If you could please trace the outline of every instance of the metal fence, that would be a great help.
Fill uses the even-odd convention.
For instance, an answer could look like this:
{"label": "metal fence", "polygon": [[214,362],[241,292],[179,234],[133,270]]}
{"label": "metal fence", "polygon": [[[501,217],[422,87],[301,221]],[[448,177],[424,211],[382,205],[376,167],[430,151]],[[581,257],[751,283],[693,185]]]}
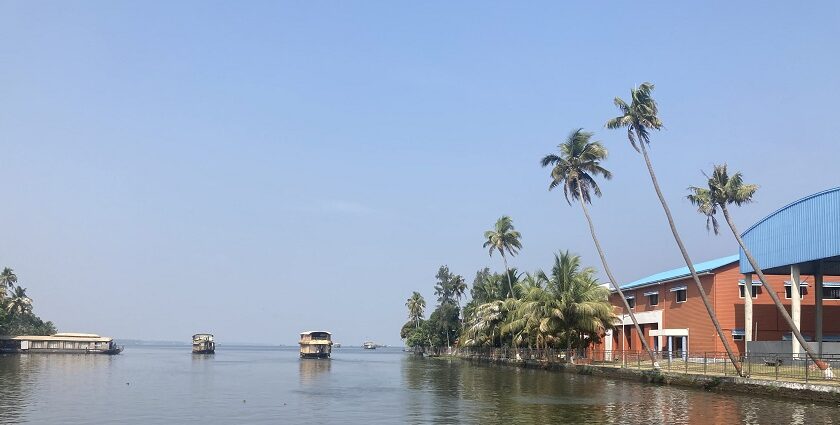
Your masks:
{"label": "metal fence", "polygon": [[[579,365],[589,365],[649,370],[654,368],[647,351],[599,351],[589,350],[581,352],[551,349],[475,347],[458,349],[458,355],[474,358],[493,360],[537,361],[541,363],[573,363]],[[840,385],[840,375],[836,378],[830,374],[840,373],[840,355],[825,355],[820,359],[830,366],[831,373],[824,372],[805,354],[796,355],[789,353],[764,353],[753,355],[747,354],[740,356],[739,361],[744,375],[756,379],[812,383],[828,383]],[[720,376],[737,376],[737,371],[726,353],[722,352],[657,351],[654,354],[662,371],[681,373]]]}

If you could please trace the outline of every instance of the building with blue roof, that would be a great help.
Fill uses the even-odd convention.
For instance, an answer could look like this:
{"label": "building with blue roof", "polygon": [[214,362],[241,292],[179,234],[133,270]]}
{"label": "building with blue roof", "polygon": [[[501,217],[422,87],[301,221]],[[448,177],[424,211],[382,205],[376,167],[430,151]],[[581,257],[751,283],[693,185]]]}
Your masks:
{"label": "building with blue roof", "polygon": [[[840,321],[823,322],[823,316],[840,317],[840,194],[840,187],[810,195],[783,207],[748,228],[741,236],[767,277],[769,285],[790,311],[794,321],[805,336],[819,346],[819,351],[840,354],[840,342],[824,342],[824,340],[840,341]],[[723,349],[701,300],[697,287],[687,267],[683,266],[654,274],[620,285],[650,346],[671,355],[687,357],[693,352],[719,352]],[[799,353],[801,348],[790,336],[790,330],[746,260],[744,252],[693,264],[724,331],[740,352],[745,352],[749,341],[750,350],[760,349]],[[604,338],[600,350],[641,350],[641,341],[617,293],[613,292],[610,298],[619,315],[618,327]]]}

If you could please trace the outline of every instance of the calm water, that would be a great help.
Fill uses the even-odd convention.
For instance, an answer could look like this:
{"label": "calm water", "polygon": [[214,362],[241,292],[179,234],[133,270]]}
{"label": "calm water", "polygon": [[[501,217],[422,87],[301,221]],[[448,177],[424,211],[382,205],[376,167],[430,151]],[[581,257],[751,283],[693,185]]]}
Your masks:
{"label": "calm water", "polygon": [[0,355],[0,423],[78,424],[118,422],[132,424],[178,423],[323,423],[327,422],[370,423],[616,423],[840,423],[840,407],[735,395],[723,395],[695,390],[515,368],[473,365],[457,360],[417,358],[394,349],[364,350],[349,347],[335,350],[333,360],[299,360],[295,349],[220,346],[214,356],[192,356],[189,347],[130,347],[120,356],[30,355]]}

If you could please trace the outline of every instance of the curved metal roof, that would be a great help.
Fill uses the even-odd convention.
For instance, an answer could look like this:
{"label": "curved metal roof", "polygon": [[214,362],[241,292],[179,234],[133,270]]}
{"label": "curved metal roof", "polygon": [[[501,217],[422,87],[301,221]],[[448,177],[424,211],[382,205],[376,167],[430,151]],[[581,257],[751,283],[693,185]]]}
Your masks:
{"label": "curved metal roof", "polygon": [[[781,208],[758,222],[742,233],[743,240],[764,272],[770,274],[788,274],[790,265],[800,264],[801,274],[814,274],[817,265],[822,264],[824,274],[840,274],[840,187],[813,194],[798,200]],[[741,273],[749,273],[754,271],[748,262],[742,250],[739,249]]]}

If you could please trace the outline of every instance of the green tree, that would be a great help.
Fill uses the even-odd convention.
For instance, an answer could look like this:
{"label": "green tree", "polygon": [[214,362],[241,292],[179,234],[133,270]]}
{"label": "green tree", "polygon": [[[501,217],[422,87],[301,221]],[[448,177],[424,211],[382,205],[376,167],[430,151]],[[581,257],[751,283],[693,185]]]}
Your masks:
{"label": "green tree", "polygon": [[509,216],[502,216],[497,221],[493,229],[485,232],[484,236],[486,240],[483,245],[484,248],[489,248],[489,254],[492,257],[494,251],[498,251],[502,257],[508,279],[508,285],[511,296],[513,296],[513,283],[510,274],[506,255],[515,256],[521,248],[521,236],[520,232],[516,231],[513,225],[512,220]]}
{"label": "green tree", "polygon": [[665,214],[674,238],[696,285],[702,301],[721,341],[732,363],[739,375],[743,376],[741,365],[724,333],[692,262],[679,234],[674,220],[667,203],[662,193],[647,150],[650,140],[650,131],[662,129],[662,123],[658,115],[658,107],[651,94],[654,88],[653,84],[645,82],[638,87],[631,90],[631,103],[629,104],[616,96],[614,103],[619,109],[622,114],[607,121],[606,127],[610,129],[626,128],[628,138],[634,149],[642,154],[654,188]]}
{"label": "green tree", "polygon": [[7,288],[10,289],[14,288],[18,280],[18,279],[12,268],[5,267],[0,275],[0,301],[6,296],[7,292]]}
{"label": "green tree", "polygon": [[612,177],[612,173],[600,164],[608,157],[608,151],[600,142],[591,140],[594,133],[585,132],[581,128],[570,133],[565,142],[559,145],[559,154],[548,154],[541,161],[542,168],[551,166],[551,181],[549,185],[549,191],[561,186],[566,200],[570,206],[572,200],[578,201],[581,206],[589,227],[590,233],[600,257],[602,264],[610,282],[622,301],[641,340],[643,347],[647,352],[655,369],[660,369],[655,355],[643,333],[633,310],[630,306],[617,280],[612,273],[596,233],[592,219],[586,204],[591,204],[592,194],[600,198],[602,193],[595,177],[600,176],[608,180]]}
{"label": "green tree", "polygon": [[32,312],[32,300],[26,295],[26,289],[19,286],[16,286],[6,301],[4,309],[11,316],[21,316],[33,313]]}
{"label": "green tree", "polygon": [[423,317],[426,305],[425,300],[419,292],[414,291],[411,297],[408,298],[405,305],[408,309],[409,315],[409,319],[415,323],[415,327],[418,328],[420,327],[420,321]]}
{"label": "green tree", "polygon": [[[711,176],[704,174],[707,179],[707,187],[689,186],[690,193],[687,197],[691,203],[698,207],[698,212],[707,217],[707,229],[713,230],[715,234],[719,234],[719,225],[716,218],[716,212],[720,209],[731,231],[739,244],[751,266],[758,276],[765,290],[769,294],[779,313],[792,331],[794,336],[819,368],[829,377],[833,376],[828,363],[822,361],[806,341],[776,293],[770,286],[762,270],[741,237],[728,209],[728,205],[740,206],[751,202],[754,195],[758,189],[758,185],[744,183],[742,173],[736,172],[730,176],[727,169],[727,165],[714,165]],[[745,291],[749,291],[750,283],[746,283]],[[751,296],[747,292],[744,296]]]}
{"label": "green tree", "polygon": [[431,345],[439,347],[445,346],[448,348],[453,345],[458,335],[458,331],[460,323],[459,312],[457,307],[451,303],[443,303],[436,308],[430,316],[428,322],[428,329],[431,340]]}
{"label": "green tree", "polygon": [[449,270],[448,266],[444,265],[439,268],[436,276],[437,281],[434,287],[436,296],[438,297],[438,303],[442,305],[445,304],[450,304],[455,305],[455,292],[452,283],[454,276]]}

